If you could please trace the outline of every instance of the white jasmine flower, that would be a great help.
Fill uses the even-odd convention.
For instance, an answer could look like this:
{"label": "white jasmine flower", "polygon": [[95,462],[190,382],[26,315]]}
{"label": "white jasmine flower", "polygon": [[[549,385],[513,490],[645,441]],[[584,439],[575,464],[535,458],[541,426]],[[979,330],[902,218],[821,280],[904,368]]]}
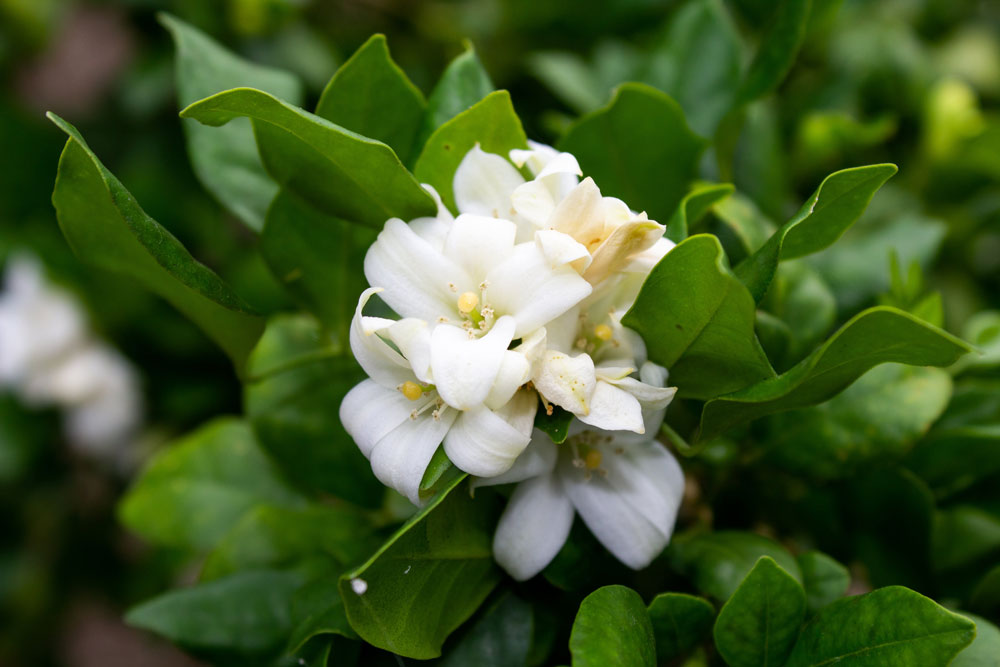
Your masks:
{"label": "white jasmine flower", "polygon": [[[553,560],[567,539],[576,512],[589,529],[614,556],[634,570],[648,565],[666,546],[672,533],[684,486],[683,473],[675,458],[653,438],[663,420],[666,405],[645,410],[646,435],[598,429],[574,421],[566,442],[556,446],[545,433],[536,430],[530,445],[508,472],[499,477],[474,481],[478,486],[519,482],[502,515],[495,534],[493,548],[498,563],[517,580],[532,578]],[[639,375],[646,385],[662,387],[666,376],[665,369],[647,362]]]}

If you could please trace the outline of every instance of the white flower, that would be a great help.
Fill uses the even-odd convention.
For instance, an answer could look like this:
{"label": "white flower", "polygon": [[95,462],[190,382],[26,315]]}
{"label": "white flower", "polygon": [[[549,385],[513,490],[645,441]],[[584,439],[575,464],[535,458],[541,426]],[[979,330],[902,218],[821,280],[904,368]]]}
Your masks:
{"label": "white flower", "polygon": [[[477,486],[519,482],[502,515],[495,534],[493,546],[495,558],[514,579],[523,580],[533,577],[552,561],[567,539],[575,513],[579,513],[586,526],[614,556],[633,569],[644,568],[660,553],[669,541],[683,493],[684,482],[682,470],[674,457],[653,438],[662,422],[666,406],[645,411],[646,435],[597,429],[574,422],[566,442],[556,446],[547,435],[536,429],[530,445],[508,472],[496,478],[476,481]],[[640,379],[651,386],[662,386],[666,373],[661,367],[648,363],[643,366]]]}

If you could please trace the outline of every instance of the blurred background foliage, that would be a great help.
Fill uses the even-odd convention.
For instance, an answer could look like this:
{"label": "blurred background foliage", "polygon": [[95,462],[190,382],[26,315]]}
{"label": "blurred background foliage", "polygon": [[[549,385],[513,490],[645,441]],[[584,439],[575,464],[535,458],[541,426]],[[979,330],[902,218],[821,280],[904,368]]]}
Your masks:
{"label": "blurred background foliage", "polygon": [[[774,3],[763,0],[624,0],[617,2],[321,0],[0,0],[0,262],[15,249],[29,249],[44,259],[52,277],[81,297],[99,334],[114,342],[142,371],[147,399],[147,429],[135,448],[146,452],[215,415],[240,412],[240,387],[223,355],[182,316],[135,284],[81,266],[61,237],[50,202],[53,173],[65,137],[42,117],[49,109],[72,121],[148,212],[264,313],[291,308],[254,249],[255,239],[200,187],[189,166],[175,104],[172,43],[155,18],[164,9],[201,28],[246,58],[293,71],[306,83],[309,108],[338,64],[374,32],[386,33],[394,58],[424,92],[469,39],[499,88],[508,88],[530,137],[551,143],[575,116],[600,108],[622,81],[644,81],[677,98],[695,131],[715,141],[700,170],[706,180],[732,181],[744,197],[715,208],[705,225],[723,239],[735,265],[740,233],[788,218],[828,172],[845,167],[889,161],[901,168],[842,242],[800,265],[829,288],[828,308],[813,315],[831,325],[877,301],[915,308],[930,290],[940,292],[945,328],[983,343],[998,335],[1000,317],[980,312],[1000,308],[1000,7],[986,0],[814,0],[803,46],[792,69],[776,93],[731,113],[742,69],[767,29]],[[129,474],[75,454],[59,441],[54,414],[31,411],[4,395],[0,406],[0,663],[41,665],[186,664],[183,655],[121,625],[120,610],[184,577],[184,554],[148,550],[116,525],[113,508]],[[804,436],[780,420],[826,419],[828,411],[849,422],[858,399],[847,399],[763,422],[767,451],[742,451],[719,440],[690,467],[701,483],[687,506],[689,523],[714,512],[714,525],[782,532],[783,526],[756,526],[759,516],[832,526],[820,548],[843,558],[875,548],[866,535],[917,528],[925,499],[904,470],[876,470],[815,492],[794,475],[819,464],[796,457]],[[930,568],[952,577],[958,590],[972,586],[970,564],[948,562],[946,550],[936,563],[915,562],[903,573],[887,555],[867,557],[871,584],[903,583],[920,589]],[[927,424],[901,425],[896,441],[915,438],[944,410],[943,423],[996,389],[987,373],[961,379],[952,405],[921,404]],[[1000,523],[994,514],[935,513],[959,537],[969,522],[989,522],[978,570],[996,561]],[[960,489],[933,489],[939,499],[957,496],[968,504],[997,479],[995,472]],[[827,477],[843,477],[846,456],[833,435],[824,439],[831,451]],[[831,515],[838,496],[866,499],[850,517]],[[733,480],[734,460],[767,461]],[[889,366],[881,385],[904,371]],[[762,483],[780,473],[789,477],[778,484]],[[843,522],[864,528],[851,537]],[[803,499],[790,510],[789,492]],[[864,381],[850,390],[864,398]]]}

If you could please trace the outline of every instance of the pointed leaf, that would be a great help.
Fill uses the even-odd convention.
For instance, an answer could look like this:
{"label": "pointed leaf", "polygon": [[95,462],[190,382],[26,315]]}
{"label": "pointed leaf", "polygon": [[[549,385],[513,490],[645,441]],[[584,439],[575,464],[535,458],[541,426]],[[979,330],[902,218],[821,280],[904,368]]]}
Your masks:
{"label": "pointed leaf", "polygon": [[710,636],[715,616],[715,609],[707,600],[691,595],[679,593],[665,593],[656,596],[650,604],[648,610],[656,642],[657,661],[661,662],[684,655]]}
{"label": "pointed leaf", "polygon": [[818,551],[809,551],[799,555],[797,559],[801,569],[806,596],[807,607],[810,612],[814,612],[841,597],[846,593],[850,583],[850,574],[847,568],[832,558]]}
{"label": "pointed leaf", "polygon": [[722,183],[724,184],[701,184],[696,186],[684,196],[671,218],[666,224],[665,236],[675,242],[681,242],[689,236],[689,230],[713,205],[729,196],[735,191],[732,184]]}
{"label": "pointed leaf", "polygon": [[765,94],[778,86],[791,67],[805,36],[811,8],[811,0],[781,0],[774,9],[768,28],[760,38],[759,47],[749,68],[745,74],[737,96],[736,105],[743,105]]}
{"label": "pointed leaf", "polygon": [[584,598],[575,619],[570,638],[570,649],[573,667],[596,667],[615,664],[648,667],[655,667],[657,658],[653,629],[643,601],[635,591],[623,586],[615,585],[600,588]]}
{"label": "pointed leaf", "polygon": [[467,44],[465,51],[454,59],[445,70],[428,99],[425,121],[414,148],[414,152],[418,155],[427,140],[437,128],[477,103],[495,90],[492,82],[471,44]]}

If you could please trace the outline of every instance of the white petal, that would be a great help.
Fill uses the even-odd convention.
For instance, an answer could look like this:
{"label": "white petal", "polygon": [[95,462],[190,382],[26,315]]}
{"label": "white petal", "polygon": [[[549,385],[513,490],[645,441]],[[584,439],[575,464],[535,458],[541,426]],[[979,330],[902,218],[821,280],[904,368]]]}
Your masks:
{"label": "white petal", "polygon": [[541,353],[545,351],[547,336],[547,331],[544,326],[523,337],[520,344],[512,350],[525,356],[530,363],[534,364],[540,357]]}
{"label": "white petal", "polygon": [[472,487],[487,486],[520,482],[541,475],[547,475],[554,470],[558,454],[557,446],[545,432],[535,429],[532,434],[531,441],[525,449],[517,458],[509,470],[501,475],[487,478],[474,478],[471,482]]}
{"label": "white petal", "polygon": [[490,217],[509,217],[511,208],[511,195],[516,188],[524,183],[524,179],[506,159],[498,155],[484,152],[477,143],[465,156],[456,171],[453,186],[456,205],[460,213],[470,213]]}
{"label": "white petal", "polygon": [[631,273],[638,273],[644,276],[648,275],[652,270],[667,253],[675,247],[674,243],[668,239],[661,237],[649,248],[639,253],[635,254],[624,268],[623,271]]}
{"label": "white petal", "polygon": [[439,419],[435,419],[429,410],[415,419],[408,418],[380,439],[371,451],[371,464],[376,477],[386,485],[395,489],[416,505],[420,505],[419,488],[426,468],[442,440],[457,416],[457,412],[449,409],[442,409]]}
{"label": "white petal", "polygon": [[591,262],[591,257],[586,247],[568,235],[559,231],[551,230],[541,230],[535,233],[535,241],[550,267],[557,268],[568,264],[578,272],[583,272]]}
{"label": "white petal", "polygon": [[507,220],[470,214],[462,214],[454,221],[445,241],[444,254],[464,268],[470,277],[474,280],[483,278],[491,268],[507,257],[513,249],[517,229],[515,224]]}
{"label": "white petal", "polygon": [[461,470],[480,477],[492,477],[507,472],[529,443],[532,422],[538,404],[533,392],[522,392],[527,396],[512,400],[506,414],[495,412],[483,406],[462,412],[444,439],[444,447],[449,459]]}
{"label": "white petal", "polygon": [[380,288],[368,288],[360,296],[350,330],[350,345],[355,358],[367,374],[381,385],[392,388],[403,382],[413,379],[413,373],[407,361],[375,332],[386,329],[396,322],[379,318],[370,318],[362,315],[362,310],[372,295],[382,291]]}
{"label": "white petal", "polygon": [[551,216],[549,224],[553,229],[568,234],[588,248],[595,248],[604,239],[604,214],[603,203],[600,191],[592,179],[588,177],[581,182],[562,199]]}
{"label": "white petal", "polygon": [[669,405],[677,391],[677,387],[656,387],[630,377],[626,377],[616,380],[606,380],[611,384],[618,388],[627,392],[636,398],[644,409],[662,410]]}
{"label": "white petal", "polygon": [[532,380],[535,387],[545,399],[579,416],[588,414],[593,408],[592,403],[598,383],[596,379],[594,365],[590,355],[580,354],[573,356],[554,350],[547,350],[542,356],[536,367]]}
{"label": "white petal", "polygon": [[417,317],[433,323],[442,315],[458,317],[455,295],[449,284],[468,284],[472,282],[464,270],[446,257],[400,219],[390,219],[367,252],[364,263],[364,273],[370,284],[380,286],[385,289],[381,296],[392,309],[403,317]]}
{"label": "white petal", "polygon": [[552,190],[539,180],[532,180],[520,186],[512,193],[511,202],[514,209],[518,214],[538,228],[545,227],[548,223],[549,219],[556,207],[556,203]]}
{"label": "white petal", "polygon": [[515,324],[513,318],[504,315],[495,323],[488,333],[480,338],[469,338],[468,332],[459,327],[443,324],[436,326],[431,335],[431,365],[433,380],[441,397],[448,405],[461,410],[469,409],[483,403],[489,394],[500,370],[507,349],[513,337]]}
{"label": "white petal", "polygon": [[613,273],[622,270],[633,256],[651,247],[663,234],[665,227],[654,221],[637,219],[620,225],[592,252],[593,262],[584,274],[585,278],[593,284],[597,284]]}
{"label": "white petal", "polygon": [[646,361],[640,366],[640,380],[645,383],[657,387],[665,387],[670,374],[666,368],[652,362]]}
{"label": "white petal", "polygon": [[339,410],[340,419],[345,429],[365,456],[370,458],[371,451],[380,440],[401,424],[409,419],[414,410],[418,410],[433,399],[425,396],[417,401],[410,401],[399,391],[382,386],[372,380],[366,379],[351,389],[342,400]]}
{"label": "white petal", "polygon": [[566,493],[590,530],[605,547],[622,562],[634,569],[644,568],[660,553],[669,541],[683,493],[684,483],[683,473],[672,455],[655,442],[647,446],[625,450],[624,454],[605,453],[602,465],[607,475],[592,474],[589,480],[584,479],[584,472],[567,461],[560,462],[558,471]]}
{"label": "white petal", "polygon": [[640,403],[632,394],[602,380],[598,380],[590,402],[590,408],[589,413],[576,415],[582,422],[605,430],[613,431],[626,430],[641,434],[645,432],[645,427]]}
{"label": "white petal", "polygon": [[590,294],[591,287],[572,267],[564,266],[552,269],[534,242],[516,245],[509,257],[487,275],[487,288],[484,293],[484,299],[496,312],[514,316],[517,322],[515,337],[521,337],[535,330],[569,309]]}
{"label": "white petal", "polygon": [[430,370],[430,331],[426,322],[415,318],[405,318],[393,323],[385,329],[385,333],[399,349],[417,378],[424,383],[431,383]]}
{"label": "white petal", "polygon": [[420,186],[427,191],[435,202],[437,210],[436,217],[438,219],[449,222],[453,220],[453,215],[444,204],[440,195],[432,185],[424,183]]}
{"label": "white petal", "polygon": [[521,483],[514,491],[499,521],[493,543],[494,555],[497,561],[513,578],[523,581],[535,576],[550,563],[565,543],[572,525],[574,511],[569,499],[564,495],[559,482],[554,475],[544,475]]}
{"label": "white petal", "polygon": [[508,403],[518,389],[531,378],[531,365],[527,357],[519,351],[505,350],[501,365],[493,385],[484,403],[490,408],[496,410]]}
{"label": "white petal", "polygon": [[537,175],[537,179],[544,179],[550,176],[558,174],[569,174],[577,176],[582,176],[582,170],[579,165],[577,159],[572,154],[564,152],[560,152],[546,163],[543,169]]}

